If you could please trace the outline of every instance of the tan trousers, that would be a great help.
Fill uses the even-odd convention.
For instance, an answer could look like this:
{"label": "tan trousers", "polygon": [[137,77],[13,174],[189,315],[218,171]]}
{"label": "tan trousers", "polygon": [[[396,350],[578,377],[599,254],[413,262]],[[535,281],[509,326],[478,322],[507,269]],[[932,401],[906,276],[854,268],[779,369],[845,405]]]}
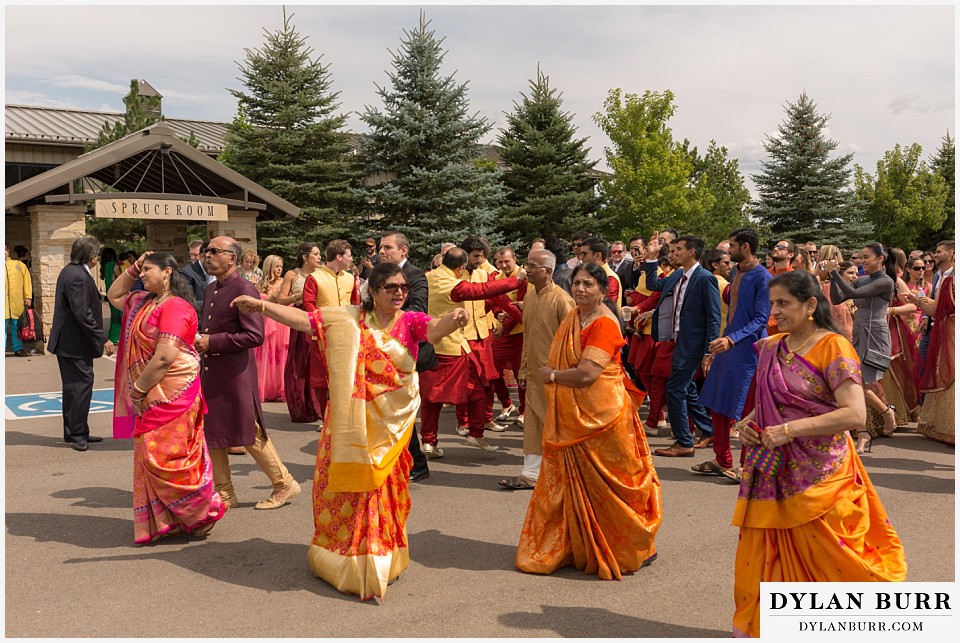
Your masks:
{"label": "tan trousers", "polygon": [[[276,489],[280,489],[292,482],[292,478],[279,456],[272,441],[267,438],[261,426],[257,423],[256,441],[250,445],[243,445]],[[214,486],[215,491],[219,492],[223,491],[231,496],[235,496],[230,469],[227,448],[209,448],[213,468]]]}

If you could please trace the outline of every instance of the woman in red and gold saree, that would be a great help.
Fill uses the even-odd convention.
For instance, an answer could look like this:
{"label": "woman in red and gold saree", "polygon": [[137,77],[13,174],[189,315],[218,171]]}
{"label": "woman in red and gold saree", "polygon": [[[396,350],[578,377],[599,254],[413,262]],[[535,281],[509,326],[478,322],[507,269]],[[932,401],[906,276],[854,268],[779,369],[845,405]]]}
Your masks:
{"label": "woman in red and gold saree", "polygon": [[387,586],[409,565],[406,524],[411,505],[408,487],[412,459],[407,449],[420,403],[416,360],[419,341],[436,342],[468,321],[463,308],[436,320],[423,313],[401,310],[409,289],[400,266],[383,261],[370,272],[364,306],[325,307],[309,312],[240,296],[231,304],[246,312],[258,312],[303,333],[312,331],[328,364],[329,413],[325,414],[318,446],[313,488],[314,534],[306,557],[314,573],[342,592],[358,595],[363,600],[384,598]]}
{"label": "woman in red and gold saree", "polygon": [[[898,427],[917,420],[920,408],[920,396],[916,381],[917,366],[919,362],[919,327],[913,323],[916,318],[917,306],[906,300],[911,291],[905,281],[898,275],[895,292],[889,306],[887,319],[891,338],[890,367],[880,380],[887,402],[895,407],[896,423]],[[902,250],[895,248],[890,251],[897,261],[897,273],[901,276],[906,263],[906,258]]]}
{"label": "woman in red and gold saree", "polygon": [[533,492],[521,533],[516,560],[517,569],[527,572],[548,574],[569,564],[608,581],[639,569],[657,557],[654,540],[662,519],[661,488],[637,411],[644,397],[626,377],[619,356],[624,343],[615,314],[602,301],[607,285],[606,275],[596,264],[590,263],[578,267],[572,274],[572,293],[577,304],[556,332],[547,363],[538,373],[546,386],[547,406],[543,434],[543,458],[540,476]]}
{"label": "woman in red and gold saree", "polygon": [[924,400],[919,419],[918,432],[933,439],[949,444],[955,444],[955,390],[954,386],[955,366],[955,305],[954,274],[943,278],[937,291],[934,316],[927,356],[920,382],[920,389],[924,394]]}
{"label": "woman in red and gold saree", "polygon": [[[903,581],[907,575],[903,549],[846,430],[864,422],[866,411],[858,356],[850,343],[838,333],[817,279],[801,270],[779,275],[770,282],[771,313],[782,332],[758,342],[755,410],[738,424],[745,451],[745,463],[733,524],[741,527],[735,567],[733,635],[739,638],[760,636],[760,582],[842,582]],[[778,472],[755,464],[753,458],[766,450],[780,450],[783,460]],[[751,426],[750,421],[763,428],[759,435]]]}
{"label": "woman in red and gold saree", "polygon": [[[192,290],[178,271],[176,261],[167,253],[152,253],[141,258],[113,282],[108,296],[112,304],[123,310],[123,331],[119,347],[115,375],[114,437],[134,439],[134,535],[136,543],[144,543],[182,530],[196,536],[205,536],[226,511],[226,506],[213,488],[212,465],[204,438],[203,425],[204,402],[200,387],[200,359],[193,345],[197,330],[197,316],[192,303]],[[137,275],[142,281],[146,290],[129,293]]]}

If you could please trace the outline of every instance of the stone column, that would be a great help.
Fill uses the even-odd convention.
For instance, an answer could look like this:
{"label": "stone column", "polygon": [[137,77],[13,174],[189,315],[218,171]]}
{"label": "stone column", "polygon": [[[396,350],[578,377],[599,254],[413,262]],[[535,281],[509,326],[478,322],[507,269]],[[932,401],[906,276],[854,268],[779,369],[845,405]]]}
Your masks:
{"label": "stone column", "polygon": [[219,236],[226,236],[234,238],[244,250],[250,249],[257,253],[256,221],[258,213],[254,211],[236,211],[230,210],[228,221],[207,222],[208,238]]}
{"label": "stone column", "polygon": [[72,244],[77,239],[86,235],[85,220],[86,206],[37,205],[28,207],[31,230],[30,246],[32,258],[31,276],[33,280],[34,296],[34,306],[42,321],[45,337],[49,338],[53,317],[56,281],[63,267],[69,263]]}
{"label": "stone column", "polygon": [[7,214],[5,217],[5,241],[8,245],[10,249],[10,257],[17,258],[13,248],[19,244],[31,249],[31,222],[29,216],[19,216]]}
{"label": "stone column", "polygon": [[173,255],[179,265],[184,266],[189,260],[188,236],[188,226],[184,223],[161,221],[146,221],[146,245],[148,250],[167,252]]}

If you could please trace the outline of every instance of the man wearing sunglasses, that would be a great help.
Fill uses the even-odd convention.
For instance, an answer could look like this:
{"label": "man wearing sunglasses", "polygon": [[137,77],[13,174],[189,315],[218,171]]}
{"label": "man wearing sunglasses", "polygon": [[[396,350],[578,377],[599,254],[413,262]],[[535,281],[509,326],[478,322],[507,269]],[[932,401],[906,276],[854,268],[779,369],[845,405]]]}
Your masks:
{"label": "man wearing sunglasses", "polygon": [[[769,273],[774,277],[780,274],[794,270],[793,265],[793,261],[797,254],[797,247],[792,241],[787,239],[777,241],[771,252],[774,263],[773,268],[769,269]],[[769,336],[779,332],[777,323],[772,315],[768,318],[767,330]]]}
{"label": "man wearing sunglasses", "polygon": [[377,243],[375,239],[371,238],[364,239],[365,256],[361,257],[359,278],[365,280],[369,278],[369,275],[373,268],[380,262],[381,258],[377,251]]}
{"label": "man wearing sunglasses", "polygon": [[566,263],[567,267],[572,271],[579,266],[581,262],[578,255],[584,241],[590,237],[591,235],[584,230],[579,230],[571,235],[572,256]]}
{"label": "man wearing sunglasses", "polygon": [[239,505],[231,477],[227,448],[244,446],[275,488],[271,496],[255,505],[256,509],[277,509],[302,490],[300,486],[281,461],[274,445],[267,435],[258,390],[258,378],[254,349],[264,342],[264,323],[263,316],[244,314],[229,304],[240,295],[247,295],[259,299],[259,293],[253,284],[240,276],[237,267],[242,250],[237,241],[229,237],[220,236],[210,240],[203,253],[205,271],[214,277],[204,296],[195,348],[202,356],[201,384],[208,411],[204,420],[204,431],[212,462],[215,489],[232,509]]}

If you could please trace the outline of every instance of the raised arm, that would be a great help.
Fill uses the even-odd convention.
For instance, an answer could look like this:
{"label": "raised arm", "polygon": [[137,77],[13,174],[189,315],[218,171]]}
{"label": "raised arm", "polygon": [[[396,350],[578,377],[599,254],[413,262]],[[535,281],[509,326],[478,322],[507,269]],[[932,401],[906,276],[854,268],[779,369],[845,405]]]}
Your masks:
{"label": "raised arm", "polygon": [[248,295],[243,295],[233,300],[230,305],[245,313],[240,319],[256,313],[274,320],[291,328],[303,332],[312,332],[308,313],[300,309],[255,298]]}

